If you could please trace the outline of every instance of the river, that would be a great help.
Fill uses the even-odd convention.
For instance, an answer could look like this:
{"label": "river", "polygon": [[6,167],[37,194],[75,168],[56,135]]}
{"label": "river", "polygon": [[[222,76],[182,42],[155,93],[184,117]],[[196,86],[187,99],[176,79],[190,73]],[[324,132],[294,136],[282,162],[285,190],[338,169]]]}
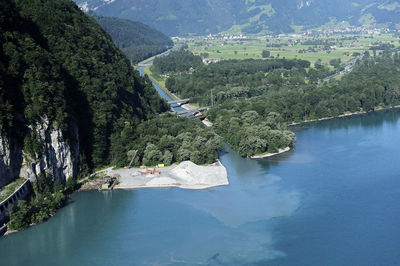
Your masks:
{"label": "river", "polygon": [[[168,101],[172,101],[173,100],[160,86],[159,87],[157,83],[152,80],[152,83],[154,87],[160,96]],[[150,61],[146,63],[147,64],[142,65],[137,69],[141,76],[144,76],[145,74],[143,70],[143,68],[152,64],[153,62],[153,60]]]}
{"label": "river", "polygon": [[[171,98],[155,81],[151,80],[152,83],[154,88],[155,88],[159,95],[167,101],[171,101],[175,100]],[[171,104],[170,107],[174,110],[172,111],[179,112],[187,110],[185,109],[178,104]],[[144,74],[143,68],[152,64],[153,62],[153,60],[152,60],[141,66],[137,69],[142,77],[143,75],[144,77],[145,72]],[[194,115],[190,114],[182,114],[181,117],[187,116],[191,118]],[[163,55],[164,56],[169,54],[169,53],[169,52]]]}
{"label": "river", "polygon": [[84,192],[73,195],[69,204],[48,221],[21,232],[0,239],[0,265],[240,265],[400,265],[400,159],[400,110],[390,110],[363,115],[308,124],[295,128],[297,140],[293,151],[263,160],[253,160],[241,157],[229,148],[221,155],[221,161],[227,168],[230,185],[201,191],[182,190],[177,188],[98,192]]}

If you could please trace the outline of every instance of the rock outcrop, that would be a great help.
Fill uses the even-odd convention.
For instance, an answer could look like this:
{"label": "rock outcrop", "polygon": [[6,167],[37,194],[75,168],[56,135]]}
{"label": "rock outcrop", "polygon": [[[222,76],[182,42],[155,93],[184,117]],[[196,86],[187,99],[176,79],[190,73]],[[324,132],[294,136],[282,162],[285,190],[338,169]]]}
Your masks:
{"label": "rock outcrop", "polygon": [[48,119],[44,118],[42,123],[36,125],[36,127],[32,127],[31,130],[36,132],[42,149],[39,159],[33,159],[28,154],[24,153],[23,167],[21,169],[20,175],[32,181],[36,180],[40,173],[44,172],[55,179],[64,182],[69,178],[77,176],[77,165],[79,153],[78,132],[77,128],[75,126],[71,131],[73,138],[67,142],[66,138],[60,128],[49,123]]}
{"label": "rock outcrop", "polygon": [[79,151],[79,140],[77,127],[71,127],[67,140],[64,132],[54,124],[52,125],[47,118],[43,118],[42,122],[30,127],[30,134],[34,134],[39,137],[37,140],[40,144],[41,151],[40,154],[33,155],[23,151],[23,148],[21,144],[18,145],[14,139],[8,138],[0,133],[0,187],[5,185],[17,177],[23,177],[35,181],[42,171],[48,176],[65,183],[68,178],[75,178],[77,174]]}
{"label": "rock outcrop", "polygon": [[10,182],[18,176],[22,164],[23,158],[22,153],[22,149],[14,139],[10,139],[3,134],[3,129],[0,124],[0,187],[2,187]]}

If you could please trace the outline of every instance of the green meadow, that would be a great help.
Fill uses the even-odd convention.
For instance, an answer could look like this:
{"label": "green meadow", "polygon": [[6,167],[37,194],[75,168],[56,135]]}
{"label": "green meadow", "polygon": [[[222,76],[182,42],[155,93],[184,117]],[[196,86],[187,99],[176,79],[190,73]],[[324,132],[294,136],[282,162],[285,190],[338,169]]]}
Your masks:
{"label": "green meadow", "polygon": [[[319,59],[324,64],[328,64],[331,59],[340,58],[342,63],[349,62],[353,57],[353,53],[361,53],[380,43],[389,44],[399,47],[399,38],[391,34],[377,34],[373,35],[361,34],[356,34],[352,35],[348,34],[319,37],[304,36],[299,34],[295,36],[275,37],[270,37],[260,36],[239,40],[219,38],[210,40],[210,39],[198,37],[194,38],[188,38],[183,41],[193,53],[202,55],[203,57],[229,59],[261,59],[263,50],[270,51],[270,58],[282,58],[293,59],[295,58],[307,60],[313,63]],[[319,42],[323,43],[327,42],[328,46],[315,44]]]}

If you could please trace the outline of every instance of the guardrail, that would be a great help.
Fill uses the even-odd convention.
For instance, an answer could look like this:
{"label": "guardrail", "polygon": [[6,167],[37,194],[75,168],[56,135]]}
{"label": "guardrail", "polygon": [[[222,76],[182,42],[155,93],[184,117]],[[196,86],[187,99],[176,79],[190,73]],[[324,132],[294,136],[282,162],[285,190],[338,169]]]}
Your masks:
{"label": "guardrail", "polygon": [[9,205],[14,204],[19,200],[26,197],[29,191],[30,180],[26,180],[23,184],[18,187],[11,195],[1,202],[0,203],[0,221],[2,221],[5,217],[5,215],[9,206]]}

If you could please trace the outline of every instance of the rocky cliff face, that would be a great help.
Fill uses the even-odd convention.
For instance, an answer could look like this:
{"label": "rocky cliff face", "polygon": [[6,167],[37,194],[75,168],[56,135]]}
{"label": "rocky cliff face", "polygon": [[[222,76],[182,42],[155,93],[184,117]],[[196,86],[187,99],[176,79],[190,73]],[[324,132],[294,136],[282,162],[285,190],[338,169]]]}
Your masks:
{"label": "rocky cliff face", "polygon": [[48,119],[44,118],[42,123],[37,123],[35,127],[31,127],[30,130],[36,132],[42,150],[39,158],[34,159],[28,154],[24,153],[23,167],[21,169],[20,176],[30,179],[32,181],[36,180],[40,173],[45,172],[48,176],[52,176],[56,180],[64,182],[69,178],[76,177],[77,173],[77,165],[79,153],[78,131],[76,127],[71,130],[72,140],[67,142],[65,137],[60,128],[49,123]]}
{"label": "rocky cliff face", "polygon": [[60,128],[49,123],[48,119],[43,119],[42,122],[30,127],[31,134],[35,132],[38,137],[38,142],[40,143],[41,151],[35,158],[30,154],[23,151],[22,145],[12,145],[12,141],[0,133],[0,188],[17,177],[23,177],[35,181],[42,171],[48,176],[65,183],[68,178],[75,178],[77,174],[77,165],[79,154],[78,127],[73,127],[70,131],[71,136],[68,141],[65,135]]}
{"label": "rocky cliff face", "polygon": [[19,175],[20,168],[22,163],[22,150],[17,143],[12,139],[7,138],[3,133],[1,124],[0,127],[0,187],[2,187],[10,182]]}

